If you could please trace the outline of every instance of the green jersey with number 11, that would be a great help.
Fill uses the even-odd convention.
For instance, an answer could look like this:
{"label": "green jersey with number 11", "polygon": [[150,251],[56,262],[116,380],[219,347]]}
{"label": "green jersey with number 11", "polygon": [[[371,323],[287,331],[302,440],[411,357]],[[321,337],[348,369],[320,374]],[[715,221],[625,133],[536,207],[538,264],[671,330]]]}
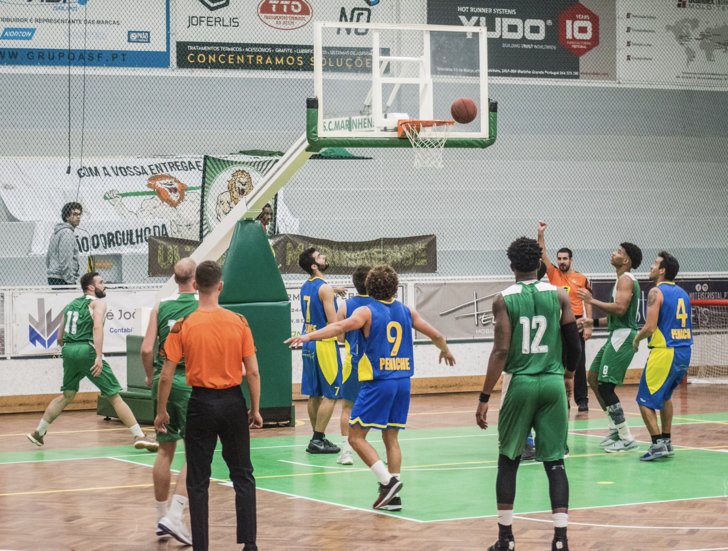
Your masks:
{"label": "green jersey with number 11", "polygon": [[532,280],[519,282],[503,291],[502,295],[508,312],[512,332],[509,352],[505,369],[508,374],[519,375],[563,374],[561,328],[561,307],[558,297],[558,288],[548,283]]}
{"label": "green jersey with number 11", "polygon": [[93,343],[93,320],[90,309],[91,301],[94,300],[90,295],[85,295],[76,299],[66,306],[64,310],[64,327],[63,340],[64,344],[81,343]]}

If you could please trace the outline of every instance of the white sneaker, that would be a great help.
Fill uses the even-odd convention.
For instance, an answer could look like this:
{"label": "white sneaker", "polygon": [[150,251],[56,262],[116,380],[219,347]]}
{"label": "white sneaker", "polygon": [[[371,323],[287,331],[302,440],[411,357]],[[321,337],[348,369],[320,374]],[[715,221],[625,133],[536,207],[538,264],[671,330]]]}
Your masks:
{"label": "white sneaker", "polygon": [[169,536],[166,532],[159,527],[159,519],[155,525],[155,535],[161,540],[166,540]]}
{"label": "white sneaker", "polygon": [[615,442],[619,441],[619,436],[618,431],[610,431],[606,437],[601,440],[600,445],[602,448],[613,445]]}
{"label": "white sneaker", "polygon": [[183,522],[181,519],[178,520],[166,514],[159,522],[157,526],[159,530],[173,537],[182,543],[188,545],[192,545],[192,539]]}
{"label": "white sneaker", "polygon": [[341,452],[337,459],[337,463],[343,465],[353,465],[354,463],[353,456],[351,450],[346,449]]}
{"label": "white sneaker", "polygon": [[638,448],[638,444],[634,439],[629,441],[619,440],[612,444],[603,448],[605,452],[610,453],[623,452],[632,450]]}
{"label": "white sneaker", "polygon": [[159,444],[155,440],[151,438],[146,435],[142,436],[136,437],[134,439],[133,445],[135,449],[145,449],[150,452],[157,452],[159,448]]}

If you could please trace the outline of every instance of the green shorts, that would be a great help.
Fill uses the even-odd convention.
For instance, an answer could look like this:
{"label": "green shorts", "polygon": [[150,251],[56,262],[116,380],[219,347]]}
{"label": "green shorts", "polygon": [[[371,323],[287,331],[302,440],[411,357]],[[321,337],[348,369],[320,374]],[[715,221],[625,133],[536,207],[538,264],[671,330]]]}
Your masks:
{"label": "green shorts", "polygon": [[[161,443],[166,442],[175,442],[184,438],[185,434],[186,424],[187,408],[191,393],[192,388],[186,384],[186,377],[184,369],[176,369],[174,375],[173,381],[167,404],[167,411],[170,417],[170,421],[167,425],[167,433],[156,432],[157,441]],[[153,410],[156,416],[158,388],[159,382],[159,374],[155,374],[153,378],[152,387],[152,396]]]}
{"label": "green shorts", "polygon": [[541,461],[555,461],[563,458],[565,453],[568,425],[568,407],[563,375],[557,374],[544,374],[540,375],[513,375],[499,413],[498,427],[499,443],[499,453],[511,459],[515,459],[522,454],[528,433],[533,428],[536,434],[536,460]]}
{"label": "green shorts", "polygon": [[597,353],[588,371],[597,373],[599,382],[608,383],[619,385],[623,383],[626,372],[635,354],[632,343],[638,331],[626,328],[612,331],[608,334],[607,341]]}
{"label": "green shorts", "polygon": [[121,392],[122,388],[107,362],[103,361],[102,373],[96,377],[92,376],[91,372],[96,356],[96,351],[91,343],[69,343],[62,346],[63,371],[64,369],[63,380],[61,391],[71,391],[78,392],[81,379],[86,377],[97,387],[103,396],[113,396]]}

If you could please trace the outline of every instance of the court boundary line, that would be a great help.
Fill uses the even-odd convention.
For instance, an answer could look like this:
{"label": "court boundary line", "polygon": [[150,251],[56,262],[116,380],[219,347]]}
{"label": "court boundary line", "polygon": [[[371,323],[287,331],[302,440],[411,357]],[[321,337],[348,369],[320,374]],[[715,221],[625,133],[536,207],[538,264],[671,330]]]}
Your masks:
{"label": "court boundary line", "polygon": [[[627,529],[655,529],[678,530],[703,530],[728,531],[728,526],[722,527],[708,527],[686,526],[662,526],[630,525],[604,524],[570,521],[569,520],[569,525],[584,526],[602,528]],[[543,523],[552,524],[554,520],[548,519],[537,519],[518,515],[514,515],[514,519]]]}

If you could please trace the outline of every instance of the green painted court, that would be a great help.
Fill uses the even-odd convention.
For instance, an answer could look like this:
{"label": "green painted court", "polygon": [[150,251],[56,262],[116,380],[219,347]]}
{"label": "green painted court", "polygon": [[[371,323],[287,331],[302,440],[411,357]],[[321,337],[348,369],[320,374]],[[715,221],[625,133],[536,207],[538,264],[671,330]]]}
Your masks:
{"label": "green painted court", "polygon": [[[494,426],[484,432],[475,427],[405,430],[400,437],[403,454],[403,510],[397,513],[373,512],[371,505],[376,496],[376,483],[370,471],[358,459],[353,467],[335,464],[336,456],[309,455],[304,450],[309,436],[254,438],[251,445],[258,489],[377,514],[388,515],[416,522],[432,522],[487,517],[496,515],[494,492],[497,464],[497,431]],[[637,452],[605,454],[598,445],[606,429],[605,420],[571,420],[569,438],[570,456],[566,461],[570,485],[570,510],[721,497],[728,493],[728,453],[724,450],[675,446],[675,457],[646,464],[637,459],[648,447],[645,441]],[[156,456],[144,452],[131,451],[127,445],[68,450],[0,453],[0,464],[64,461],[77,461],[81,465],[85,460],[112,459],[151,467]],[[547,482],[540,463],[524,462],[519,471],[515,513],[522,514],[550,511]],[[675,416],[675,426],[728,423],[728,412]],[[213,479],[227,481],[227,469],[217,448],[213,464]],[[379,435],[373,430],[369,437],[381,454],[383,450]],[[179,469],[184,455],[179,451],[174,467]],[[696,465],[700,465],[700,474],[696,477]]]}

